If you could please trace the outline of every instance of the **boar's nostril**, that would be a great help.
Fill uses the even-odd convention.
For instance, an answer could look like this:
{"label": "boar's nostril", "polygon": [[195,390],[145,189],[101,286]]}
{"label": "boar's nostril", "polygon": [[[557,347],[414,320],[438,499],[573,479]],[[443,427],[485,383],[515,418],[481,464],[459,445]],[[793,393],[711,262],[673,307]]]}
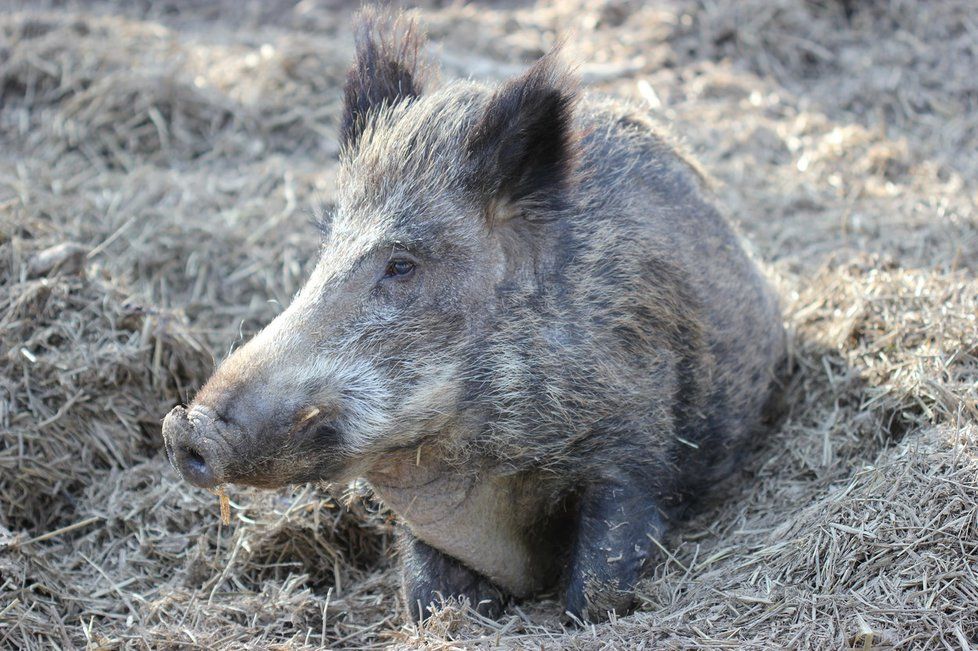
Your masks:
{"label": "boar's nostril", "polygon": [[195,468],[199,472],[208,469],[206,461],[203,458],[195,449],[188,449],[186,452],[186,463]]}
{"label": "boar's nostril", "polygon": [[198,450],[190,446],[182,445],[176,451],[178,469],[187,481],[201,488],[211,488],[218,484],[213,470],[208,462]]}

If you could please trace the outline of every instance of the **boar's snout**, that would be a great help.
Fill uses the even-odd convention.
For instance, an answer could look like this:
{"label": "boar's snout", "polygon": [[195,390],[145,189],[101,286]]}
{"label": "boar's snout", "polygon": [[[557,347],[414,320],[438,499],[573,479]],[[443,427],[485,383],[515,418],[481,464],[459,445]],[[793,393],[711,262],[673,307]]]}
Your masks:
{"label": "boar's snout", "polygon": [[163,433],[167,454],[172,465],[189,483],[202,488],[213,488],[225,482],[224,471],[226,454],[222,447],[221,441],[224,437],[219,428],[228,426],[200,408],[195,408],[189,411],[183,407],[177,406],[165,418],[163,424]]}

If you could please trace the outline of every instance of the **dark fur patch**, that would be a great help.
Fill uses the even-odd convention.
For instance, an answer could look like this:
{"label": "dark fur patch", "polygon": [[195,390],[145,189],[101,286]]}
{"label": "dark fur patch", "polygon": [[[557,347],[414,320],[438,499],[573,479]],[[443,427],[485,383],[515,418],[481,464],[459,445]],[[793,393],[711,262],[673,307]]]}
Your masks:
{"label": "dark fur patch", "polygon": [[364,130],[370,113],[384,106],[391,106],[401,101],[420,96],[425,69],[419,56],[425,39],[418,31],[416,23],[403,14],[393,15],[380,13],[371,9],[365,9],[358,15],[356,30],[356,61],[348,73],[344,91],[344,105],[340,129],[340,144],[346,148],[353,147]]}
{"label": "dark fur patch", "polygon": [[507,82],[492,97],[468,139],[466,149],[472,168],[470,183],[473,190],[490,206],[506,201],[521,204],[525,216],[541,215],[561,208],[566,198],[564,191],[570,179],[576,158],[572,125],[573,111],[577,96],[576,86],[565,69],[559,65],[558,52],[553,51],[535,63],[525,74]]}
{"label": "dark fur patch", "polygon": [[649,568],[656,557],[653,539],[659,542],[667,529],[654,495],[649,493],[641,478],[635,479],[626,475],[615,479],[597,480],[585,488],[581,497],[577,533],[569,566],[566,600],[567,611],[580,620],[604,619],[610,610],[622,615],[629,613],[635,601],[634,587],[637,581]]}

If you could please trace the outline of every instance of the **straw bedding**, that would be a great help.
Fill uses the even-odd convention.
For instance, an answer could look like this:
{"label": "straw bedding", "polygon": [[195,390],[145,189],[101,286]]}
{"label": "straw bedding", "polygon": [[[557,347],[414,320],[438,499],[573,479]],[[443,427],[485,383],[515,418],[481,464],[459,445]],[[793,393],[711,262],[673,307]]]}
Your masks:
{"label": "straw bedding", "polygon": [[58,8],[4,2],[0,29],[0,647],[184,648],[454,647],[972,648],[978,644],[978,200],[978,48],[978,25],[966,0],[772,1],[582,2],[426,5],[419,9],[446,77],[510,75],[565,34],[575,32],[569,51],[587,85],[640,102],[668,117],[714,178],[718,203],[742,229],[782,293],[794,364],[785,421],[696,517],[666,541],[663,563],[642,586],[640,613],[586,629],[562,628],[557,594],[515,605],[494,623],[449,603],[422,629],[401,624],[389,515],[360,488],[327,491],[312,485],[275,493],[232,490],[232,525],[221,526],[216,497],[179,482],[161,451],[160,418],[172,405],[187,399],[229,350],[279,311],[300,284],[316,252],[312,212],[332,196],[340,83],[351,52],[350,6],[327,2],[89,3]]}

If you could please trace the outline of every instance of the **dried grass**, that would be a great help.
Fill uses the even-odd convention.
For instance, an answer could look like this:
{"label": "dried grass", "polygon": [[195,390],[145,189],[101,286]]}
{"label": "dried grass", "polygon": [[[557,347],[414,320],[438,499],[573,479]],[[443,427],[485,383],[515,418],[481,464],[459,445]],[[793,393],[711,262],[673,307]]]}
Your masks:
{"label": "dried grass", "polygon": [[787,420],[715,501],[665,543],[664,562],[643,585],[641,612],[598,627],[564,629],[556,595],[515,605],[496,623],[449,603],[421,629],[401,624],[388,515],[359,491],[335,499],[314,486],[273,493],[232,490],[232,526],[222,527],[215,497],[178,482],[161,450],[160,417],[199,386],[228,348],[273,316],[298,287],[316,251],[309,210],[332,193],[339,88],[350,51],[349,7],[299,3],[202,3],[175,1],[154,5],[95,3],[67,10],[25,9],[0,13],[0,647],[191,648],[433,647],[971,648],[978,644],[978,269],[976,27],[968,1],[778,2],[551,3],[523,6],[472,5],[422,9],[448,74],[509,75],[569,30],[587,83],[650,105],[670,119],[717,180],[718,199],[748,235],[784,295],[795,366]]}

